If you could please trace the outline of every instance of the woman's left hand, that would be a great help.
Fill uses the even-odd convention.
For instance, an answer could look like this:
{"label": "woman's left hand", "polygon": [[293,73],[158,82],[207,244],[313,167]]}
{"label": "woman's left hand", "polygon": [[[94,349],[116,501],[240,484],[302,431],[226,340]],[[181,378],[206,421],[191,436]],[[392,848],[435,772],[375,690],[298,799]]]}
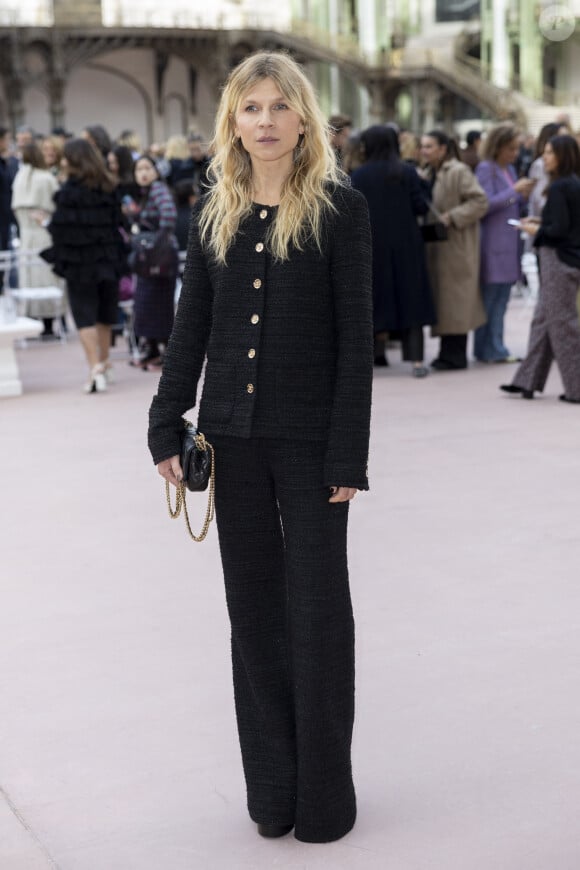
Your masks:
{"label": "woman's left hand", "polygon": [[521,229],[529,235],[534,236],[538,232],[540,225],[539,220],[535,218],[525,218],[521,220]]}
{"label": "woman's left hand", "polygon": [[332,494],[328,501],[331,503],[338,503],[352,500],[355,496],[357,492],[357,488],[339,486],[339,487],[334,486],[330,488]]}

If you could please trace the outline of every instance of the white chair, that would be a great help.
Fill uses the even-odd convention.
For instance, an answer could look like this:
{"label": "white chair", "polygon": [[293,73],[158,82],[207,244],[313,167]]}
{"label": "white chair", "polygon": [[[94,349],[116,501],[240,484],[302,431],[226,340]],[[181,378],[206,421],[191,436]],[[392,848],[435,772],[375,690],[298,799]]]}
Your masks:
{"label": "white chair", "polygon": [[[42,303],[61,303],[64,299],[64,290],[55,284],[37,287],[19,286],[15,288],[9,288],[9,277],[12,270],[16,269],[19,274],[23,266],[33,266],[42,262],[37,251],[22,251],[18,249],[0,251],[0,271],[5,273],[5,284],[16,303],[18,316],[25,316],[35,303],[42,306]],[[59,329],[60,340],[66,340],[66,333],[65,329]],[[58,322],[60,318],[55,318]]]}

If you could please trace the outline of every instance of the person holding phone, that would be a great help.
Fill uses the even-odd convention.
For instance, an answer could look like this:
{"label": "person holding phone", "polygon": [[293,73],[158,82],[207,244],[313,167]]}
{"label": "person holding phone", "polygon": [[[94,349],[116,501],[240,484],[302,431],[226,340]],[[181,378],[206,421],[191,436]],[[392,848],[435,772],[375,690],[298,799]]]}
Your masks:
{"label": "person holding phone", "polygon": [[480,270],[481,292],[487,318],[486,322],[477,328],[474,335],[474,356],[478,361],[486,363],[513,363],[519,360],[510,353],[504,342],[504,320],[510,296],[511,287],[521,276],[521,252],[522,246],[519,234],[507,225],[513,221],[518,222],[525,209],[526,203],[535,183],[531,178],[517,178],[514,164],[520,149],[518,131],[512,123],[501,123],[492,128],[484,141],[481,153],[482,159],[474,172],[488,199],[488,210],[481,222],[481,251]]}
{"label": "person holding phone", "polygon": [[511,384],[505,384],[500,387],[505,392],[520,395],[527,399],[534,399],[534,391],[543,391],[553,360],[557,361],[565,391],[559,398],[567,403],[580,404],[580,325],[576,310],[580,272],[580,150],[574,137],[567,135],[557,135],[546,142],[543,156],[544,164],[550,180],[547,190],[547,199],[540,219],[533,217],[522,220],[522,229],[531,236],[538,251],[540,267],[540,293],[530,331],[527,356],[518,369]]}

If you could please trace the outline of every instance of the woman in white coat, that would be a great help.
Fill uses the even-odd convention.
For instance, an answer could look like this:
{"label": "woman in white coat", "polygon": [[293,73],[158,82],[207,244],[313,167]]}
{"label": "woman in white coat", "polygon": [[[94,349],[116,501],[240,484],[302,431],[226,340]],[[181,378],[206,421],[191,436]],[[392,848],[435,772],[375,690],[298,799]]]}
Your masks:
{"label": "woman in white coat", "polygon": [[[20,243],[20,252],[25,255],[37,252],[51,245],[51,238],[46,227],[47,222],[55,207],[53,197],[58,187],[58,183],[52,173],[46,169],[41,150],[37,144],[33,142],[24,146],[22,150],[22,164],[14,180],[12,196],[12,209],[18,222]],[[19,287],[34,288],[48,286],[59,286],[59,282],[49,265],[41,260],[30,259],[24,256],[19,267]],[[60,300],[34,300],[27,302],[26,315],[34,318],[43,319],[45,328],[42,336],[51,336],[53,332],[53,319],[64,315],[65,306],[64,297]]]}

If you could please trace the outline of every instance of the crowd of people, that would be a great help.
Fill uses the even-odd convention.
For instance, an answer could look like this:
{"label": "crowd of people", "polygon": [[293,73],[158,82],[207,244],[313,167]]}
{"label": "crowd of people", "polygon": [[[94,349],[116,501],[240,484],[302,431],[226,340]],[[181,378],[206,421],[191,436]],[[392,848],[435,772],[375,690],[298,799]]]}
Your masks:
{"label": "crowd of people", "polygon": [[[376,125],[356,133],[348,116],[336,114],[329,119],[329,134],[338,164],[367,199],[372,225],[375,366],[388,366],[387,348],[399,342],[414,377],[423,378],[430,372],[468,369],[468,335],[473,332],[473,357],[480,363],[518,363],[504,341],[504,320],[513,285],[527,280],[520,267],[523,251],[539,251],[542,306],[551,281],[580,284],[580,248],[576,246],[577,227],[570,224],[575,214],[578,143],[565,116],[545,125],[536,138],[525,135],[509,122],[500,122],[485,132],[469,130],[463,149],[446,131],[435,129],[420,136],[391,124]],[[21,252],[42,252],[47,264],[22,260],[19,283],[31,287],[63,282],[65,302],[41,299],[28,302],[27,315],[44,320],[44,340],[55,338],[55,325],[66,329],[65,307],[68,303],[85,349],[90,372],[86,390],[105,391],[110,380],[109,337],[123,316],[113,302],[119,296],[134,299],[134,327],[139,354],[131,363],[147,370],[159,368],[172,327],[178,261],[171,250],[186,250],[191,209],[209,184],[210,154],[202,136],[195,132],[144,148],[133,131],[124,131],[113,141],[104,127],[94,123],[74,137],[59,128],[42,137],[29,128],[18,129],[12,149],[9,131],[0,127],[0,249],[9,248],[12,224],[17,230]],[[546,202],[563,188],[567,194],[557,213],[567,224],[545,225]],[[104,241],[94,201],[104,193],[109,199],[110,240]],[[580,365],[580,337],[566,333],[566,355],[575,371]],[[424,357],[424,328],[441,338],[437,355],[428,365]],[[560,331],[556,327],[547,345],[563,373]],[[567,400],[580,401],[580,387],[568,372],[564,385]],[[525,397],[542,388],[546,376],[525,377]],[[149,263],[135,268],[135,248],[140,242],[149,252]],[[81,314],[76,300],[91,294]],[[577,304],[569,292],[568,313]]]}
{"label": "crowd of people", "polygon": [[[578,313],[580,278],[580,149],[566,116],[544,126],[535,138],[523,134],[510,122],[495,123],[484,135],[476,129],[468,132],[464,149],[443,130],[432,130],[419,137],[392,124],[378,125],[354,134],[348,116],[331,117],[337,159],[368,201],[373,238],[373,281],[375,366],[387,366],[386,340],[401,341],[403,359],[412,363],[412,375],[425,378],[429,370],[424,361],[423,330],[427,325],[440,340],[439,351],[429,368],[439,371],[468,369],[468,335],[473,331],[473,357],[481,364],[522,363],[511,383],[501,389],[531,398],[544,388],[552,360],[556,359],[564,385],[563,401],[580,403],[580,329]],[[525,362],[510,352],[504,340],[504,319],[513,286],[526,280],[521,267],[523,251],[538,253],[541,290]]]}
{"label": "crowd of people", "polygon": [[40,296],[26,301],[26,315],[44,320],[43,341],[57,339],[59,331],[67,330],[66,313],[70,310],[85,353],[89,374],[84,387],[87,393],[104,392],[112,381],[110,354],[115,329],[122,328],[125,315],[118,302],[132,300],[133,315],[131,324],[139,354],[130,363],[146,370],[160,368],[173,323],[179,250],[186,250],[190,212],[207,180],[209,158],[201,135],[174,136],[163,146],[153,144],[144,150],[135,134],[127,130],[114,141],[102,125],[88,125],[77,137],[57,128],[48,136],[39,136],[30,128],[19,128],[13,143],[9,130],[0,127],[0,249],[18,248],[18,275],[12,281],[28,288],[59,285],[64,291],[60,299]]}

